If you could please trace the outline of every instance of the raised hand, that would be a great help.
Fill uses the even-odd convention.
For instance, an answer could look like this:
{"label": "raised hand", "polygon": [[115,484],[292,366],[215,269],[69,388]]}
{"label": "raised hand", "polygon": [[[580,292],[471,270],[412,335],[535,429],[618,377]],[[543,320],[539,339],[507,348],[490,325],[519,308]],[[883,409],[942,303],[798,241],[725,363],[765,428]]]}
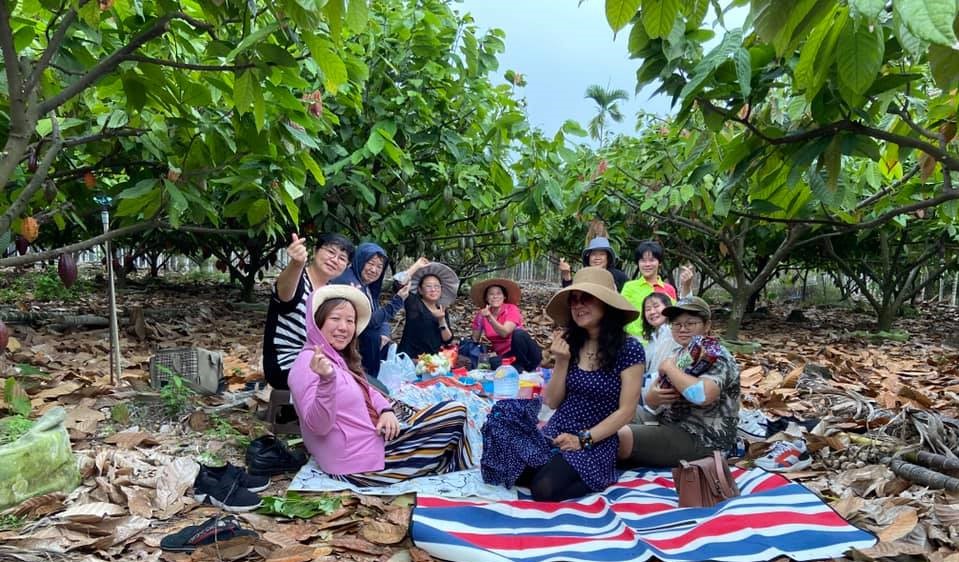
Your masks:
{"label": "raised hand", "polygon": [[443,320],[446,314],[446,310],[444,306],[440,305],[437,305],[436,309],[432,308],[428,308],[434,317],[438,320]]}
{"label": "raised hand", "polygon": [[693,279],[695,272],[693,268],[690,264],[686,264],[681,267],[679,276],[681,284],[684,287],[690,285]]}
{"label": "raised hand", "polygon": [[561,273],[571,273],[571,267],[569,263],[564,258],[560,258],[559,264],[558,268]]}
{"label": "raised hand", "polygon": [[323,379],[329,379],[333,374],[333,364],[319,346],[314,346],[314,354],[310,362],[311,370]]}
{"label": "raised hand", "polygon": [[296,233],[292,233],[292,241],[287,250],[287,254],[291,261],[301,264],[301,265],[306,263],[309,256],[305,244],[305,239],[300,239]]}
{"label": "raised hand", "polygon": [[396,294],[400,296],[404,301],[408,296],[411,289],[411,283],[407,283],[398,290]]}
{"label": "raised hand", "polygon": [[569,344],[563,337],[562,332],[555,332],[550,348],[551,355],[558,360],[569,360],[571,355]]}
{"label": "raised hand", "polygon": [[490,318],[493,316],[492,315],[489,304],[480,310],[481,315],[486,318]]}

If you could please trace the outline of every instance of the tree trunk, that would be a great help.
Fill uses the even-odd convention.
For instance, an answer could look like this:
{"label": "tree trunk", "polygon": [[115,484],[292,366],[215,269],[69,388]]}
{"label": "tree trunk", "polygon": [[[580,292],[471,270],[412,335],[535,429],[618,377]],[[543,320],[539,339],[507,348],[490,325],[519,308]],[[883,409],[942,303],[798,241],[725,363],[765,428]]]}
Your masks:
{"label": "tree trunk", "polygon": [[732,294],[731,312],[725,330],[724,337],[728,340],[737,340],[750,295],[748,292],[741,289]]}
{"label": "tree trunk", "polygon": [[891,303],[884,306],[881,310],[877,311],[878,315],[878,330],[888,332],[892,330],[893,323],[897,316],[897,311],[894,304]]}

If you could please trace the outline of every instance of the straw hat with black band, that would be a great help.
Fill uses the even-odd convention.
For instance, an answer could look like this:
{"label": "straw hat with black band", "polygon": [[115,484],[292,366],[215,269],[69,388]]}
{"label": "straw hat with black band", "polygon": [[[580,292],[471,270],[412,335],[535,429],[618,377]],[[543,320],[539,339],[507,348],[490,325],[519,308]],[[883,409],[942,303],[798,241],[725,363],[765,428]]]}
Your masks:
{"label": "straw hat with black band", "polygon": [[611,273],[603,267],[584,267],[575,274],[571,285],[558,291],[552,298],[546,308],[547,313],[558,325],[566,325],[570,317],[568,300],[570,292],[577,291],[591,295],[610,307],[623,311],[626,318],[626,323],[632,322],[640,316],[639,312],[633,305],[617,292],[615,282]]}
{"label": "straw hat with black band", "polygon": [[353,305],[356,312],[356,316],[355,323],[357,336],[365,330],[369,323],[372,313],[371,307],[369,299],[363,292],[358,289],[348,285],[325,285],[314,290],[312,297],[312,307],[311,314],[314,318],[318,309],[326,301],[332,299],[344,299],[348,301]]}
{"label": "straw hat with black band", "polygon": [[471,299],[476,306],[480,308],[487,306],[486,298],[486,291],[493,286],[499,286],[504,290],[505,302],[513,304],[518,306],[521,298],[521,290],[517,283],[510,280],[501,278],[495,278],[482,281],[472,286],[470,293]]}
{"label": "straw hat with black band", "polygon": [[414,294],[419,292],[420,281],[426,276],[431,275],[438,278],[442,287],[442,293],[438,302],[438,305],[447,306],[453,303],[456,299],[459,287],[460,281],[455,272],[447,265],[437,262],[432,262],[418,270],[413,274],[410,281],[411,285],[411,290]]}

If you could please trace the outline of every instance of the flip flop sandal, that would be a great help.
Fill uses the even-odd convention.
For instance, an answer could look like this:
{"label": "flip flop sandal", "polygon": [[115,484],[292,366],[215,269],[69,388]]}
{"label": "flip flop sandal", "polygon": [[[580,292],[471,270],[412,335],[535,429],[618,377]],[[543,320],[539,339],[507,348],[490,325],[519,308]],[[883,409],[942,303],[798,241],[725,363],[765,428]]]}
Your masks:
{"label": "flip flop sandal", "polygon": [[208,519],[201,524],[186,527],[175,533],[163,537],[160,544],[161,550],[177,552],[192,552],[199,547],[244,536],[258,537],[256,532],[241,528],[235,517],[229,516],[225,517],[215,516]]}

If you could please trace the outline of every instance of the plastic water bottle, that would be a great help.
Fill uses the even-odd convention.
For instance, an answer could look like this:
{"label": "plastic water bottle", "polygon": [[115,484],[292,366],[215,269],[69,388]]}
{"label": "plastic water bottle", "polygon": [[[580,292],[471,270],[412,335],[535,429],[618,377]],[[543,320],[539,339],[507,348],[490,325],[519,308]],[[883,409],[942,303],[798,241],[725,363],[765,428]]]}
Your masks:
{"label": "plastic water bottle", "polygon": [[509,399],[516,398],[519,393],[519,385],[520,377],[518,371],[508,363],[504,363],[495,371],[493,379],[493,395],[494,399]]}

